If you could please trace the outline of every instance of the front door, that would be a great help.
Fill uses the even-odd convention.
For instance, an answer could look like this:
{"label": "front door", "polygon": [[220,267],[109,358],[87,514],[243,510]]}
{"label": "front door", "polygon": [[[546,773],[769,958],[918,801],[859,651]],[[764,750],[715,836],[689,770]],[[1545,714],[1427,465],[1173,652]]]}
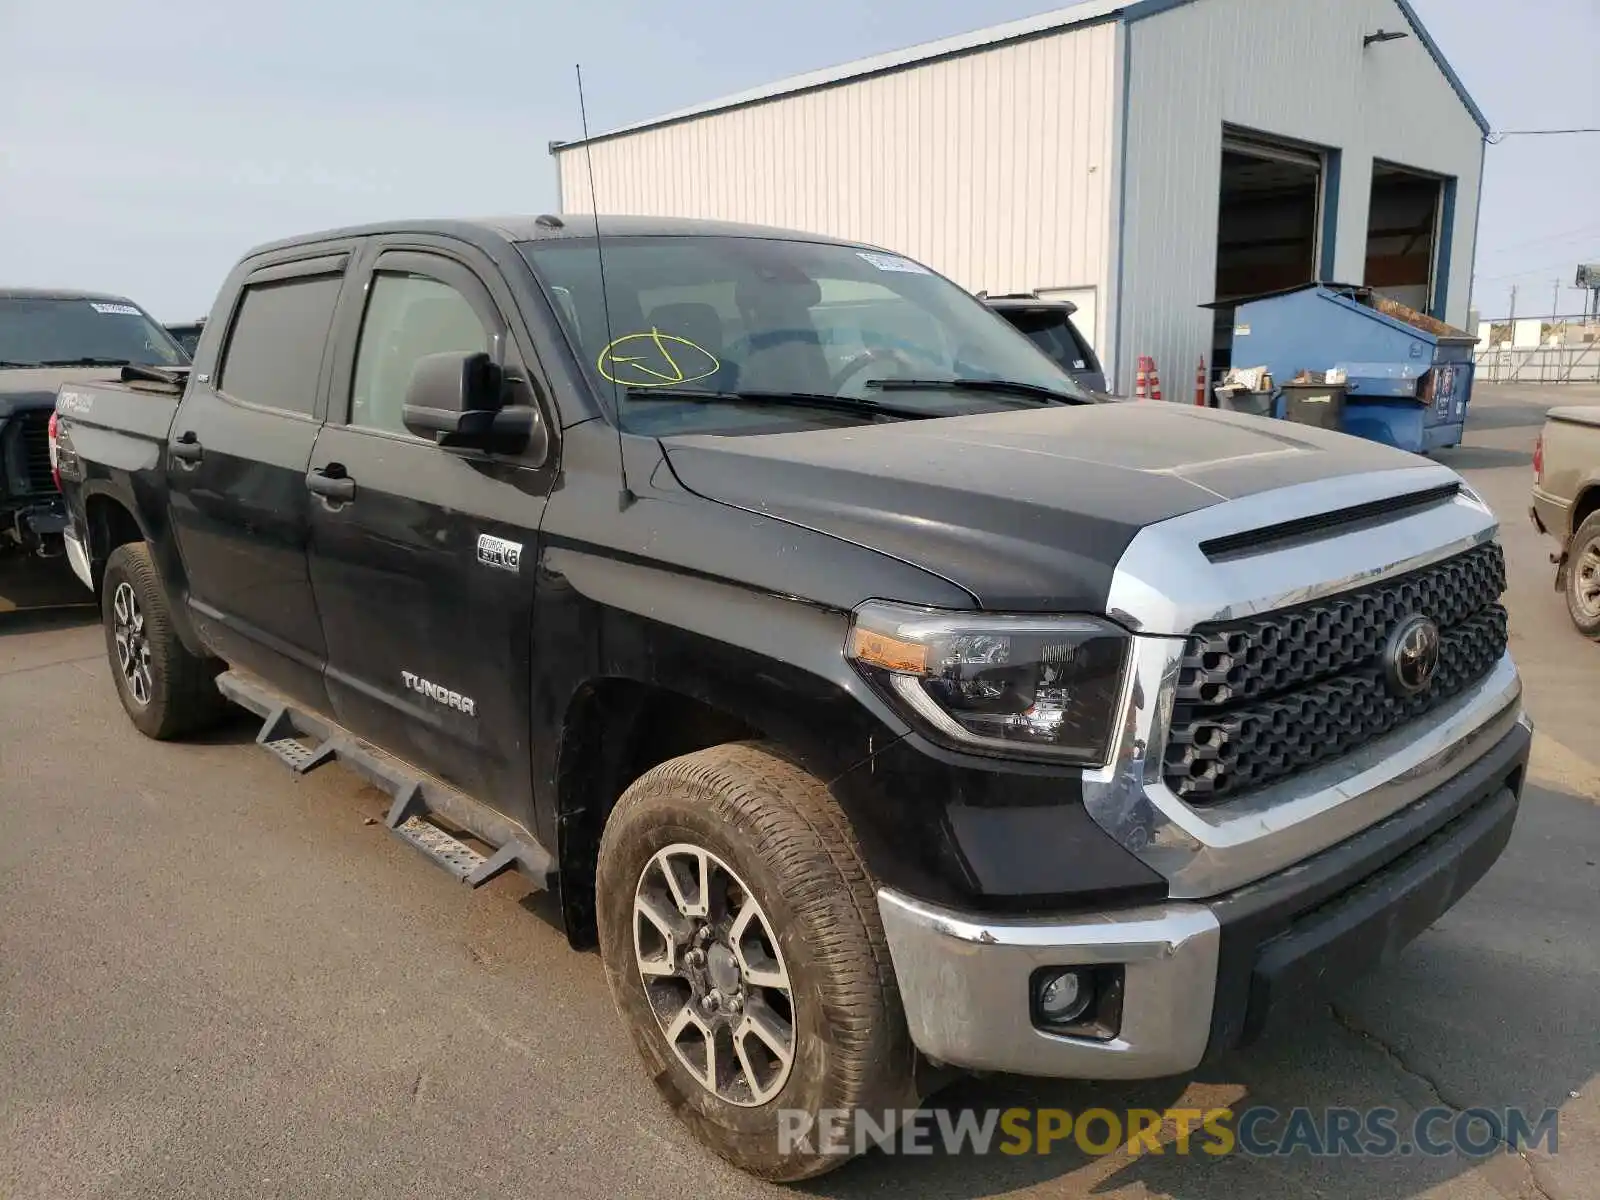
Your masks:
{"label": "front door", "polygon": [[532,816],[528,739],[531,622],[536,540],[550,480],[549,466],[520,458],[446,449],[406,431],[400,416],[413,367],[422,356],[450,351],[486,351],[501,356],[507,379],[530,391],[531,349],[521,349],[504,313],[513,310],[501,280],[486,263],[414,246],[380,250],[340,318],[339,344],[355,350],[334,368],[330,412],[311,457],[311,474],[351,480],[350,498],[312,496],[310,576],[327,641],[326,683],[335,714],[344,726],[531,826]]}
{"label": "front door", "polygon": [[186,599],[192,619],[204,638],[232,664],[249,670],[305,705],[326,709],[322,678],[325,648],[308,572],[309,502],[304,479],[320,424],[324,353],[349,257],[344,253],[263,266],[246,276],[222,340],[202,348],[194,377],[175,416],[166,452],[172,524],[188,583]]}

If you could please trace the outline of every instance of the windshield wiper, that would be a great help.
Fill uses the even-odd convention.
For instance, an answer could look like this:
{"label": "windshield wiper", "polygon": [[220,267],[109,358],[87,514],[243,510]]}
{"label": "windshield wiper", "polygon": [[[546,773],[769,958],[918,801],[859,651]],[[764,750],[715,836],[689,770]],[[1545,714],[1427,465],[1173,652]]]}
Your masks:
{"label": "windshield wiper", "polygon": [[1010,380],[986,378],[913,379],[895,378],[866,380],[866,386],[886,391],[939,390],[959,390],[1005,394],[1039,399],[1046,402],[1075,405],[1093,403],[1089,399],[1045,386]]}
{"label": "windshield wiper", "polygon": [[879,415],[910,419],[925,419],[945,414],[932,413],[919,408],[887,404],[870,399],[826,394],[770,391],[723,391],[658,387],[628,387],[623,390],[632,400],[679,400],[706,403],[742,403],[811,408],[851,413],[857,415]]}
{"label": "windshield wiper", "polygon": [[77,358],[44,360],[35,365],[45,367],[58,367],[81,366],[87,367],[110,366],[121,366],[128,365],[131,360],[124,358],[98,357],[87,356]]}

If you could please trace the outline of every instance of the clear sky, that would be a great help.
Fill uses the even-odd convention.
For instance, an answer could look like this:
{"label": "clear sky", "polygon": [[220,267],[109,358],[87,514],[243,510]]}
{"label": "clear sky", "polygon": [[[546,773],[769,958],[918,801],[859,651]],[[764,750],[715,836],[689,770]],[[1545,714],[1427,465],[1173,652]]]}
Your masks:
{"label": "clear sky", "polygon": [[[687,6],[616,0],[561,5],[514,0],[280,0],[272,5],[183,0],[141,6],[105,0],[0,0],[0,283],[91,287],[127,293],[167,321],[202,316],[228,267],[251,245],[282,235],[384,217],[545,211],[555,206],[554,168],[545,145],[578,135],[572,63],[584,62],[592,129],[604,129],[811,69],[1058,7],[1047,0],[817,0],[781,5],[718,0]],[[1600,124],[1600,0],[1415,0],[1433,33],[1497,129]],[[1600,136],[1513,139],[1489,149],[1475,300],[1485,315],[1503,315],[1514,283],[1523,315],[1549,312],[1554,281],[1569,285],[1579,259],[1600,260]],[[1562,292],[1564,311],[1581,309],[1580,293]]]}

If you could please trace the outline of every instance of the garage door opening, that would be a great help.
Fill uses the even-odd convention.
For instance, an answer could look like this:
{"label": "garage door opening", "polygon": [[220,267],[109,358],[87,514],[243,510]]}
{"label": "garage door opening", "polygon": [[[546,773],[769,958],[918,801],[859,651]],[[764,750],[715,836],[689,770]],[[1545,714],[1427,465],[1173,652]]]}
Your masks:
{"label": "garage door opening", "polygon": [[1324,167],[1323,154],[1314,148],[1228,131],[1223,138],[1215,285],[1216,323],[1211,362],[1218,373],[1231,365],[1233,309],[1228,300],[1295,287],[1316,280],[1318,270]]}
{"label": "garage door opening", "polygon": [[1421,312],[1432,312],[1436,298],[1437,266],[1441,236],[1441,216],[1444,206],[1445,181],[1438,177],[1386,163],[1374,163],[1364,282],[1376,291]]}

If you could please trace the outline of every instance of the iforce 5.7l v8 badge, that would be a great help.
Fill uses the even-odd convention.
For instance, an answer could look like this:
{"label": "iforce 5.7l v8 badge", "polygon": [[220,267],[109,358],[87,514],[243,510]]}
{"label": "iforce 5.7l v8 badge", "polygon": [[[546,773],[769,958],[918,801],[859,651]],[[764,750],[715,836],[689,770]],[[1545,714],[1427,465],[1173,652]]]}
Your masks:
{"label": "iforce 5.7l v8 badge", "polygon": [[514,542],[487,534],[480,534],[477,543],[477,560],[482,564],[514,573],[520,572],[520,561],[523,547],[521,543]]}

